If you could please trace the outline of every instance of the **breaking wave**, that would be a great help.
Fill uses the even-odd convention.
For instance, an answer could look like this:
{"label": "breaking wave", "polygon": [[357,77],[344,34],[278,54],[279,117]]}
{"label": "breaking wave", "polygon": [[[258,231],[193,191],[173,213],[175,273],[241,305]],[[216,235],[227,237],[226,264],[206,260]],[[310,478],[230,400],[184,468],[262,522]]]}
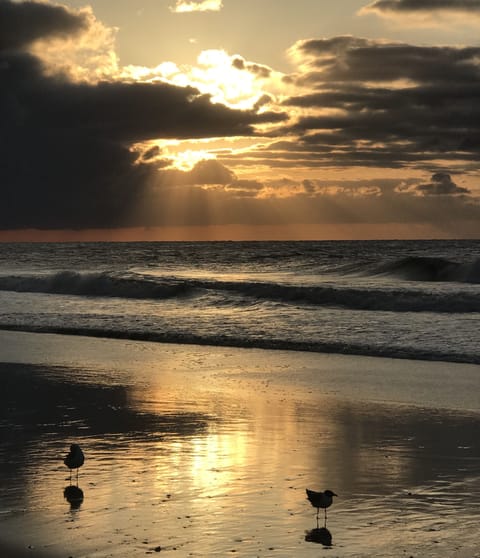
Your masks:
{"label": "breaking wave", "polygon": [[373,272],[377,274],[388,275],[411,281],[452,282],[472,283],[476,284],[480,283],[480,258],[470,263],[458,263],[443,258],[439,258],[415,256],[409,256],[390,263],[378,266]]}
{"label": "breaking wave", "polygon": [[[321,285],[295,285],[271,282],[209,280],[172,277],[161,277],[137,275],[120,275],[108,272],[96,273],[82,273],[71,271],[64,271],[47,275],[27,276],[19,275],[0,276],[0,290],[7,291],[39,293],[93,297],[116,297],[128,299],[147,299],[158,300],[191,296],[207,292],[215,298],[211,304],[239,306],[250,301],[270,301],[287,305],[310,305],[316,307],[334,307],[355,310],[405,312],[467,313],[480,312],[480,298],[477,292],[460,289],[444,292],[416,288],[356,287]],[[437,260],[435,264],[423,257],[389,265],[382,273],[416,274],[417,278],[425,276],[429,269],[443,269],[442,277],[451,264],[440,265]]]}
{"label": "breaking wave", "polygon": [[81,273],[73,271],[63,271],[57,273],[33,276],[25,275],[0,276],[0,290],[10,291],[85,296],[102,297],[114,297],[140,299],[164,299],[188,294],[188,286],[183,282],[171,281],[162,281],[140,277],[126,277],[107,272],[95,273]]}

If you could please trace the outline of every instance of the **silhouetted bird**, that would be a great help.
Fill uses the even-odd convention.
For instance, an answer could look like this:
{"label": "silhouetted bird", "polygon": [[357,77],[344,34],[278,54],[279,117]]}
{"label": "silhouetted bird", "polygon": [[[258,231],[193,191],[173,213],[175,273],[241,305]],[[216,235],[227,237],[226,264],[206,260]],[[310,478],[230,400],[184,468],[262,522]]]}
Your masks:
{"label": "silhouetted bird", "polygon": [[78,470],[84,463],[85,458],[83,452],[78,444],[72,444],[70,447],[70,451],[64,460],[64,464],[70,469],[70,483],[71,481],[71,477],[72,469],[77,469],[77,485],[78,483]]}
{"label": "silhouetted bird", "polygon": [[326,509],[332,505],[333,501],[333,497],[338,495],[330,490],[326,490],[323,492],[317,492],[312,490],[306,489],[307,498],[310,502],[313,507],[317,508],[317,526],[318,524],[318,517],[320,508],[324,509],[325,514],[324,519],[324,524],[326,528],[327,517],[327,513]]}

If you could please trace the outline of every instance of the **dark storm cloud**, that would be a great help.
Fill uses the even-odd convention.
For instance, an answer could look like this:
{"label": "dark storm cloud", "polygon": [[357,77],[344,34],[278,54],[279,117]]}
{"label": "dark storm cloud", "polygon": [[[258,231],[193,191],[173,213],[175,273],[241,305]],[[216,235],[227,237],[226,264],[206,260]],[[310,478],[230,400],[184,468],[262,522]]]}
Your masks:
{"label": "dark storm cloud", "polygon": [[229,135],[253,135],[252,124],[265,122],[272,118],[271,114],[258,115],[250,111],[236,111],[219,104],[212,104],[209,95],[201,95],[195,88],[174,86],[166,83],[153,84],[106,82],[95,85],[60,83],[56,80],[44,80],[41,89],[36,90],[29,102],[29,114],[22,123],[40,129],[68,130],[73,128],[79,132],[123,142],[127,142],[158,138],[196,138]]}
{"label": "dark storm cloud", "polygon": [[88,22],[84,14],[71,12],[67,8],[60,6],[54,6],[32,1],[17,3],[7,0],[0,0],[0,50],[24,48],[34,41],[43,38],[68,36],[87,28]]}
{"label": "dark storm cloud", "polygon": [[292,96],[284,102],[285,106],[302,108],[304,115],[285,131],[300,137],[300,141],[292,141],[284,146],[287,154],[302,152],[315,164],[334,165],[372,165],[389,167],[416,166],[424,169],[426,161],[447,160],[478,165],[480,153],[480,110],[477,100],[480,94],[480,47],[450,47],[418,46],[342,36],[331,39],[299,41],[291,51],[299,64],[299,71],[290,78],[306,92],[302,95]]}
{"label": "dark storm cloud", "polygon": [[254,124],[284,119],[284,115],[234,110],[220,104],[213,104],[209,96],[201,94],[193,87],[179,87],[163,83],[148,84],[113,81],[92,84],[70,82],[67,77],[47,75],[41,61],[26,50],[28,44],[38,38],[48,39],[77,33],[86,27],[83,12],[73,12],[46,3],[0,1],[0,154],[0,228],[76,228],[133,226],[142,225],[142,213],[136,210],[150,195],[159,167],[166,164],[154,160],[156,153],[151,151],[140,157],[129,150],[131,143],[156,138],[197,138],[217,136],[254,135]]}
{"label": "dark storm cloud", "polygon": [[387,12],[392,12],[405,13],[412,12],[445,11],[474,12],[480,12],[480,0],[374,0],[362,10],[366,12],[371,11],[380,13]]}

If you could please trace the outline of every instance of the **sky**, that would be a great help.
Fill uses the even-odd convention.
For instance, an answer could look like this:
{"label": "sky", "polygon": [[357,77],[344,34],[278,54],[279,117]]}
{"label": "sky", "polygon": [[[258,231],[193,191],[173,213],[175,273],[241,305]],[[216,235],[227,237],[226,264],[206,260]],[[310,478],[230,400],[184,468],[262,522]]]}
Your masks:
{"label": "sky", "polygon": [[0,0],[0,240],[199,240],[480,238],[480,0],[325,0],[73,0],[61,2]]}

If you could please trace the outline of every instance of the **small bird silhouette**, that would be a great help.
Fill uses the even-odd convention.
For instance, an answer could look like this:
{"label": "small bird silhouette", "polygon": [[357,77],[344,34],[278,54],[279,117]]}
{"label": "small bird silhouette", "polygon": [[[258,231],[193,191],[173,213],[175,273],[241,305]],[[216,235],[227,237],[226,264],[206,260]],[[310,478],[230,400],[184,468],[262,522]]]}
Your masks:
{"label": "small bird silhouette", "polygon": [[318,525],[318,517],[320,508],[324,509],[324,527],[326,527],[327,517],[327,508],[331,506],[333,502],[333,497],[338,495],[330,490],[326,490],[323,492],[317,492],[312,490],[306,489],[307,498],[310,502],[313,507],[317,508],[317,527]]}
{"label": "small bird silhouette", "polygon": [[83,452],[78,444],[72,444],[70,447],[70,451],[64,460],[64,464],[70,469],[70,483],[71,481],[72,469],[77,469],[77,486],[78,484],[78,476],[79,468],[84,464],[85,458]]}

